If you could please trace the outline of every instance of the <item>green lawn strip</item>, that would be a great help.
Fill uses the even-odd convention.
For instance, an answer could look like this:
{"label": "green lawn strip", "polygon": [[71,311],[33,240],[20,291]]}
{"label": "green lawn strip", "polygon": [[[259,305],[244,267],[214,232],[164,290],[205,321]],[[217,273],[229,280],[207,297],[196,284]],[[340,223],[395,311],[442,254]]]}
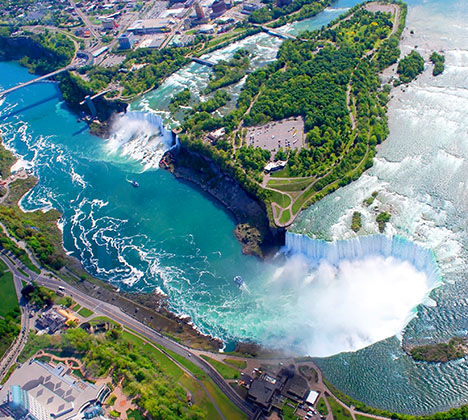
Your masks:
{"label": "green lawn strip", "polygon": [[247,420],[248,418],[246,414],[245,414],[232,403],[228,398],[216,385],[211,379],[207,379],[202,381],[206,388],[213,398],[216,403],[227,419],[232,420]]}
{"label": "green lawn strip", "polygon": [[284,208],[289,206],[289,205],[291,201],[290,197],[285,194],[280,193],[276,191],[272,191],[270,190],[269,192],[271,196],[271,200],[272,202],[276,202],[279,206]]}
{"label": "green lawn strip", "polygon": [[205,386],[212,397],[228,420],[247,419],[247,416],[233,404],[212,380],[197,366],[189,360],[172,351],[161,346],[157,346],[164,349],[167,353],[181,364],[199,379],[200,379]]}
{"label": "green lawn strip", "polygon": [[309,179],[287,180],[283,180],[271,179],[268,181],[267,186],[268,187],[276,189],[287,192],[297,192],[305,189],[310,183],[314,181],[314,177]]}
{"label": "green lawn strip", "polygon": [[126,413],[128,419],[139,420],[146,420],[147,418],[138,410],[136,410],[128,409]]}
{"label": "green lawn strip", "polygon": [[8,370],[7,372],[0,382],[0,385],[2,385],[6,383],[6,382],[10,377],[14,371],[17,367],[17,363],[14,363]]}
{"label": "green lawn strip", "polygon": [[[291,402],[290,400],[286,400],[286,401],[282,408],[282,412],[283,416],[282,415],[283,420],[294,420],[298,419],[298,417],[294,415],[297,405]],[[291,404],[295,406],[293,406],[289,405]]]}
{"label": "green lawn strip", "polygon": [[87,318],[93,315],[95,313],[87,308],[83,307],[78,311],[78,315],[83,316],[81,317]]}
{"label": "green lawn strip", "polygon": [[323,398],[320,398],[319,403],[318,401],[317,407],[318,411],[323,415],[328,415],[328,409],[325,402]]}
{"label": "green lawn strip", "polygon": [[0,259],[0,272],[2,273],[8,270],[8,268],[5,262],[4,261]]}
{"label": "green lawn strip", "polygon": [[80,310],[81,306],[79,303],[77,303],[71,308],[74,312],[78,312]]}
{"label": "green lawn strip", "polygon": [[[206,419],[221,419],[220,415],[216,408],[203,388],[191,377],[185,374],[179,381],[180,384],[191,392],[192,396],[193,403],[201,407],[206,413]],[[226,418],[230,418],[227,415]],[[225,416],[227,414],[224,412]]]}
{"label": "green lawn strip", "polygon": [[348,420],[352,419],[351,413],[337,402],[333,397],[327,397],[327,399],[333,414],[334,420]]}
{"label": "green lawn strip", "polygon": [[20,258],[20,259],[26,267],[37,274],[41,274],[41,270],[34,264],[32,262],[27,255],[26,253],[25,256]]}
{"label": "green lawn strip", "polygon": [[279,220],[280,223],[282,224],[286,223],[290,220],[291,216],[290,210],[288,209],[286,210],[284,210]]}
{"label": "green lawn strip", "polygon": [[121,327],[120,324],[113,320],[105,316],[97,316],[99,317],[95,317],[88,321],[90,325],[94,326],[103,322],[107,322],[111,325]]}
{"label": "green lawn strip", "polygon": [[247,365],[247,362],[244,360],[235,359],[231,358],[227,358],[223,359],[224,362],[239,369],[245,369]]}
{"label": "green lawn strip", "polygon": [[23,269],[19,268],[18,267],[18,271],[23,275],[26,277],[29,277],[29,274],[24,271]]}
{"label": "green lawn strip", "polygon": [[13,276],[11,272],[7,271],[0,275],[0,300],[2,303],[0,306],[0,316],[5,317],[6,314],[18,307],[18,299],[15,288],[13,280]]}
{"label": "green lawn strip", "polygon": [[[187,375],[181,368],[163,353],[159,350],[160,346],[157,345],[153,346],[141,338],[128,331],[124,331],[123,334],[124,338],[136,345],[142,351],[150,354],[157,359],[165,373],[173,377],[183,386],[191,392],[194,398],[194,402],[205,410],[208,414],[207,418],[214,419],[218,419],[220,418],[218,413],[206,394],[200,387],[196,380]],[[200,370],[204,376],[203,371]]]}
{"label": "green lawn strip", "polygon": [[357,414],[355,414],[355,416],[356,420],[369,420],[372,418],[363,415]]}
{"label": "green lawn strip", "polygon": [[200,356],[213,366],[220,375],[225,379],[237,379],[240,377],[240,373],[238,370],[219,361],[204,355]]}

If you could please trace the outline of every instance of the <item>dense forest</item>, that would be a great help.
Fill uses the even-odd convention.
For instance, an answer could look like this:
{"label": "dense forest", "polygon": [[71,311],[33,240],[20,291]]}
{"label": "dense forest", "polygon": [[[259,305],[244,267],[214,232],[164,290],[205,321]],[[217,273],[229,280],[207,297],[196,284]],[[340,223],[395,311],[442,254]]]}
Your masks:
{"label": "dense forest", "polygon": [[20,318],[21,316],[19,307],[17,307],[6,314],[4,317],[0,317],[0,357],[4,356],[3,355],[18,335],[20,331]]}
{"label": "dense forest", "polygon": [[37,336],[29,340],[24,351],[23,359],[30,356],[37,348],[57,350],[72,354],[83,362],[86,373],[91,377],[103,377],[110,375],[114,384],[121,383],[124,394],[134,399],[139,408],[153,420],[201,420],[207,418],[206,413],[196,404],[187,404],[187,392],[166,369],[156,357],[157,350],[153,352],[145,351],[128,339],[128,335],[116,326],[105,334],[97,335],[92,335],[79,328],[67,330],[65,334],[53,337],[43,336]]}
{"label": "dense forest", "polygon": [[68,36],[50,31],[46,29],[43,33],[37,34],[29,34],[29,38],[24,37],[20,38],[16,38],[10,37],[12,29],[4,27],[0,29],[0,59],[7,60],[14,59],[18,59],[21,64],[29,68],[31,72],[38,74],[45,74],[66,66],[71,62],[75,52],[75,46]]}
{"label": "dense forest", "polygon": [[215,90],[238,82],[245,76],[250,65],[249,52],[244,49],[239,49],[234,54],[232,59],[228,62],[222,60],[213,66],[213,72],[207,87],[204,93],[209,93]]}
{"label": "dense forest", "polygon": [[434,65],[433,72],[433,76],[437,76],[443,73],[443,72],[445,68],[445,57],[442,55],[434,51],[431,55],[430,58],[431,61]]}
{"label": "dense forest", "polygon": [[401,59],[398,65],[397,72],[399,74],[401,82],[408,83],[415,79],[418,75],[422,73],[424,69],[424,60],[422,56],[414,49],[410,54],[405,57]]}
{"label": "dense forest", "polygon": [[[372,165],[376,145],[383,141],[388,134],[386,108],[390,86],[382,86],[377,73],[397,61],[400,55],[399,40],[406,16],[406,7],[398,2],[401,12],[396,32],[392,34],[393,22],[390,13],[369,11],[360,5],[353,7],[346,16],[331,23],[321,31],[305,32],[298,39],[285,41],[279,49],[276,61],[249,74],[238,98],[236,109],[222,118],[212,114],[208,109],[194,109],[194,113],[184,124],[182,142],[195,151],[202,151],[209,156],[223,169],[240,181],[248,191],[267,201],[288,202],[287,196],[265,190],[259,186],[263,176],[263,169],[271,157],[270,152],[243,145],[243,126],[255,126],[292,117],[302,117],[305,123],[306,145],[299,152],[295,150],[281,150],[281,160],[288,160],[287,167],[274,176],[301,177],[310,180],[291,190],[304,192],[292,206],[292,215],[297,213],[303,205],[318,200],[327,194],[359,177],[361,173]],[[225,126],[226,138],[211,145],[201,141],[205,133]],[[287,186],[282,185],[282,191],[287,191]],[[238,145],[234,154],[233,144]]]}

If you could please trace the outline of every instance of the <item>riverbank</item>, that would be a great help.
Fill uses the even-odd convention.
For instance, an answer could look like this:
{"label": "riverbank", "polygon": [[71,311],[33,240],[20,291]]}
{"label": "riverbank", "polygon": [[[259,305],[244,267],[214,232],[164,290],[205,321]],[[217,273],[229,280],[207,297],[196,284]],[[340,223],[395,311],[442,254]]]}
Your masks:
{"label": "riverbank", "polygon": [[215,163],[205,156],[188,150],[182,145],[176,150],[172,150],[166,153],[161,162],[161,167],[170,171],[176,178],[187,181],[196,185],[222,204],[224,208],[234,216],[237,224],[234,231],[234,235],[242,245],[242,252],[247,255],[253,255],[263,258],[273,255],[278,251],[279,247],[284,245],[284,239],[285,229],[272,227],[267,214],[264,204],[250,195],[232,178],[223,172]]}
{"label": "riverbank", "polygon": [[[30,176],[21,178],[17,177],[11,178],[12,182],[7,184],[7,193],[0,204],[0,211],[3,223],[8,230],[9,238],[21,247],[27,247],[30,251],[33,262],[39,272],[41,265],[38,261],[42,262],[59,277],[91,296],[118,306],[121,310],[156,330],[169,336],[177,341],[194,348],[216,350],[220,349],[223,345],[221,341],[202,334],[191,323],[188,317],[180,318],[168,309],[165,296],[156,292],[150,294],[140,293],[124,293],[105,282],[88,274],[77,259],[68,255],[63,247],[62,233],[57,224],[61,216],[57,210],[24,212],[18,204],[26,193],[37,184],[37,178]],[[2,149],[1,156],[5,162],[13,163],[17,160],[9,150]],[[49,250],[49,254],[44,256],[45,249]]]}

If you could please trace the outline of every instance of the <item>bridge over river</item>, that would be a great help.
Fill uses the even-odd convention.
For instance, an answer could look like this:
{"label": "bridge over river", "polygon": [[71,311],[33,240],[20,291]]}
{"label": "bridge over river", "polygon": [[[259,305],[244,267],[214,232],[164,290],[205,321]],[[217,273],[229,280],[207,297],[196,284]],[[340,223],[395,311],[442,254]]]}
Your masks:
{"label": "bridge over river", "polygon": [[31,80],[17,85],[8,89],[7,89],[0,91],[0,98],[5,96],[17,90],[49,78],[61,73],[65,71],[73,70],[76,68],[75,65],[70,65],[63,68],[47,74],[36,78]]}

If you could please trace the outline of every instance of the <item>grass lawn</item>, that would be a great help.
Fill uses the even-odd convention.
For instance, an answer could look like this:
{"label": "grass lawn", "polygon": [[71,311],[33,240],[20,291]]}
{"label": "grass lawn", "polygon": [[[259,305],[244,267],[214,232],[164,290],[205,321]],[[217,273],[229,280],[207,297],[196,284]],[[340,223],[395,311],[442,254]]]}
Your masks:
{"label": "grass lawn", "polygon": [[284,210],[280,218],[280,223],[287,223],[290,219],[291,218],[291,214],[289,209],[285,210]]}
{"label": "grass lawn", "polygon": [[158,346],[162,348],[174,359],[188,370],[202,382],[227,419],[232,420],[246,420],[247,418],[245,414],[236,407],[207,375],[204,371],[188,359],[168,349]]}
{"label": "grass lawn", "polygon": [[239,369],[245,369],[247,365],[247,363],[245,360],[241,360],[229,358],[224,358],[223,361],[228,364]]}
{"label": "grass lawn", "polygon": [[327,398],[327,399],[330,406],[333,414],[334,420],[351,420],[352,418],[351,413],[346,409],[339,404],[334,398],[330,397]]}
{"label": "grass lawn", "polygon": [[23,275],[26,277],[29,277],[29,274],[25,272],[25,271],[18,267],[18,271]]}
{"label": "grass lawn", "polygon": [[14,371],[17,367],[17,363],[14,363],[8,370],[7,372],[0,382],[1,385],[5,384],[6,382],[10,377]]}
{"label": "grass lawn", "polygon": [[83,374],[82,374],[80,369],[73,369],[72,372],[74,375],[81,379],[85,379],[84,378]]}
{"label": "grass lawn", "polygon": [[[13,276],[11,272],[2,270],[3,272],[0,276],[0,300],[2,303],[0,306],[0,316],[4,317],[7,313],[18,307],[18,300],[15,289],[13,281]],[[0,267],[0,271],[1,269],[4,267]]]}
{"label": "grass lawn", "polygon": [[318,401],[317,408],[318,410],[321,414],[326,416],[328,414],[328,410],[323,398],[320,398],[319,403]]}
{"label": "grass lawn", "polygon": [[240,372],[232,367],[228,366],[223,363],[211,358],[207,356],[202,355],[201,357],[213,366],[220,375],[225,379],[238,379],[240,376]]}
{"label": "grass lawn", "polygon": [[282,408],[283,420],[294,420],[298,419],[298,417],[294,415],[295,411],[295,407],[291,407],[289,404],[285,403]]}
{"label": "grass lawn", "polygon": [[268,191],[271,195],[271,201],[276,203],[280,206],[284,208],[288,206],[289,206],[290,202],[291,202],[290,197],[284,194],[282,194],[276,191]]}
{"label": "grass lawn", "polygon": [[355,416],[356,420],[369,420],[372,418],[363,415],[355,414]]}
{"label": "grass lawn", "polygon": [[128,420],[129,419],[140,420],[146,420],[147,418],[141,414],[142,413],[138,410],[132,410],[130,409],[126,412]]}
{"label": "grass lawn", "polygon": [[78,311],[78,315],[79,315],[85,318],[92,316],[95,313],[87,308],[83,307]]}
{"label": "grass lawn", "polygon": [[[141,351],[147,351],[152,353],[156,359],[160,362],[162,367],[168,375],[173,376],[183,386],[191,392],[195,403],[203,408],[207,413],[207,419],[220,419],[219,414],[204,391],[200,386],[198,382],[188,375],[177,365],[169,358],[156,348],[149,344],[139,337],[127,331],[122,332],[127,339],[139,347]],[[188,370],[198,378],[200,378],[203,383],[212,397],[226,417],[230,420],[246,420],[247,418],[222,392],[207,376],[204,372],[190,361],[175,353],[165,348],[161,347]]]}
{"label": "grass lawn", "polygon": [[74,312],[78,312],[81,308],[81,305],[77,303],[71,308]]}

